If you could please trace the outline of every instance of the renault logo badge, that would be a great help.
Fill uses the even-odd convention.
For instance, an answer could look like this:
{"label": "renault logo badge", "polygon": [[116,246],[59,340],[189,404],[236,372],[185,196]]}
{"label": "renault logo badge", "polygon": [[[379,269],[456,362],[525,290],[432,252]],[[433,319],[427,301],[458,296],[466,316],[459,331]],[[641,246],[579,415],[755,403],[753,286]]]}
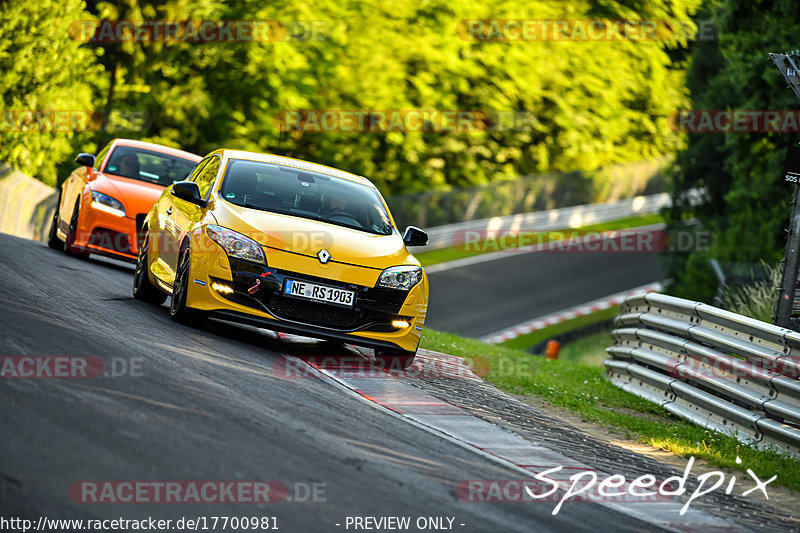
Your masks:
{"label": "renault logo badge", "polygon": [[329,252],[325,249],[321,249],[317,254],[317,256],[319,260],[322,264],[325,264],[330,260],[331,256]]}

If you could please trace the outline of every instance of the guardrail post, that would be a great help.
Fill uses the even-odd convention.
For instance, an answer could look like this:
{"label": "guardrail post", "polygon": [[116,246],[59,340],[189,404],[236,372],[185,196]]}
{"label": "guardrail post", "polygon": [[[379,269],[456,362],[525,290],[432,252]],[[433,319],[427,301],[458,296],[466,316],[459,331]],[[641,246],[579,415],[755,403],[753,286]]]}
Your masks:
{"label": "guardrail post", "polygon": [[800,249],[800,215],[798,207],[800,203],[800,187],[795,184],[791,216],[783,264],[782,278],[774,320],[775,325],[786,328],[793,329],[792,318],[792,310],[798,277],[798,249]]}
{"label": "guardrail post", "polygon": [[[795,329],[792,317],[792,310],[798,278],[798,249],[800,249],[800,217],[798,211],[798,204],[800,200],[800,159],[800,146],[793,145],[788,148],[784,167],[783,181],[794,184],[794,197],[792,203],[792,213],[784,258],[781,285],[774,320],[775,325],[786,328]],[[780,54],[771,52],[769,56],[784,78],[788,86],[800,101],[800,74],[797,63],[800,58],[797,51],[793,53]]]}

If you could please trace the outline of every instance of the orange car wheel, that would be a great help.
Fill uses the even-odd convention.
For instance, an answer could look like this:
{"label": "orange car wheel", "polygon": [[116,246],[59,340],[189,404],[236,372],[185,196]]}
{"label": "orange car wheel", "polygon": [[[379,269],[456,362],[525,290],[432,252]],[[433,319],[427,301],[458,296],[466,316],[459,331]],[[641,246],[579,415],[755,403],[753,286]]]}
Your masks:
{"label": "orange car wheel", "polygon": [[63,250],[63,243],[58,237],[57,230],[59,218],[59,209],[61,197],[59,193],[59,195],[52,219],[47,242],[48,246],[53,249],[59,250]]}
{"label": "orange car wheel", "polygon": [[86,258],[89,254],[74,249],[73,245],[76,239],[77,229],[79,217],[80,203],[77,202],[74,210],[63,246],[63,251],[67,254],[75,257]]}

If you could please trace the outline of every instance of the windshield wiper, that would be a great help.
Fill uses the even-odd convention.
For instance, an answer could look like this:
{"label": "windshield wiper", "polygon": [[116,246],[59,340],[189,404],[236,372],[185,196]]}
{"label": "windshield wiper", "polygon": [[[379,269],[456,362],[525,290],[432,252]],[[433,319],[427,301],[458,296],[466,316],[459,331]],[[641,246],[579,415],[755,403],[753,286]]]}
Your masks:
{"label": "windshield wiper", "polygon": [[243,207],[251,209],[264,210],[263,208],[254,204],[248,202],[242,203],[230,202],[240,207]]}

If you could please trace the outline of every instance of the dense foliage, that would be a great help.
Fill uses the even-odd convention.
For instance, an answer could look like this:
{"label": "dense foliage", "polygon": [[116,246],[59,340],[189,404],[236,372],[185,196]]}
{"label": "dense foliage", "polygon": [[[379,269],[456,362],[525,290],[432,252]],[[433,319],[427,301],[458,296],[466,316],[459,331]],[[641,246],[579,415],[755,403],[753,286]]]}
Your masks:
{"label": "dense foliage", "polygon": [[[681,204],[672,211],[672,224],[677,227],[683,224],[682,219],[694,217],[714,233],[715,241],[711,248],[682,257],[672,265],[670,274],[676,282],[674,293],[689,298],[711,301],[717,282],[708,264],[709,258],[738,263],[757,263],[760,259],[774,265],[782,256],[789,216],[792,190],[781,178],[784,156],[794,134],[777,132],[730,132],[723,133],[697,133],[689,135],[687,149],[680,154],[675,196],[679,198],[689,188],[700,186],[707,187],[709,201],[696,209]],[[717,0],[705,4],[699,16],[711,18],[718,30],[719,40],[697,43],[692,51],[687,78],[694,109],[719,110],[797,110],[798,102],[775,66],[768,58],[769,52],[785,52],[800,47],[796,30],[797,3],[792,0]]]}
{"label": "dense foliage", "polygon": [[66,128],[56,132],[45,126],[43,120],[38,123],[22,113],[26,111],[81,110],[94,110],[96,95],[103,91],[102,68],[96,61],[95,51],[67,37],[65,21],[87,18],[82,0],[37,0],[33,2],[11,1],[0,5],[0,85],[2,121],[0,121],[0,160],[27,172],[50,184],[56,181],[56,164],[73,157],[74,148],[89,137]]}
{"label": "dense foliage", "polygon": [[[589,170],[615,163],[655,158],[681,149],[683,136],[666,126],[669,112],[687,106],[683,62],[685,32],[681,30],[657,40],[487,42],[468,39],[458,30],[464,19],[511,18],[536,19],[653,19],[675,21],[674,27],[683,29],[701,0],[574,0],[561,2],[531,1],[398,0],[391,3],[331,0],[307,1],[214,0],[120,1],[115,3],[71,0],[6,1],[0,8],[0,87],[3,109],[88,109],[100,112],[112,126],[90,133],[0,131],[0,159],[51,183],[58,163],[62,179],[71,165],[70,156],[79,149],[89,150],[115,136],[135,137],[183,147],[201,154],[221,146],[285,153],[337,166],[369,177],[390,192],[415,192],[452,186],[468,186],[535,172]],[[517,113],[523,118],[510,130],[431,132],[414,131],[366,132],[295,132],[285,135],[280,147],[275,117],[282,110],[472,110]],[[129,41],[118,42],[75,41],[76,20],[280,20],[287,29],[282,41],[206,43]]]}

